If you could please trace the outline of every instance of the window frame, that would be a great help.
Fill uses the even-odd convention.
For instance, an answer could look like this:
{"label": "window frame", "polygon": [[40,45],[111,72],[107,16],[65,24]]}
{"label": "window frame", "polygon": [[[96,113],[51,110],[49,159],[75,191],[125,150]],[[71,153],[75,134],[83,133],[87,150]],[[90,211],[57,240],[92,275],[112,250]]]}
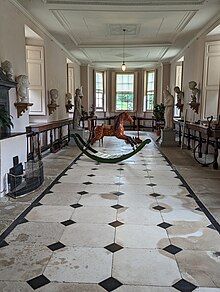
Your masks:
{"label": "window frame", "polygon": [[[133,112],[137,109],[135,109],[136,105],[135,101],[136,99],[136,79],[135,72],[129,71],[127,72],[115,72],[115,97],[114,102],[115,100],[115,107],[114,105],[115,109],[114,107],[115,112],[125,112],[123,111],[129,112]],[[133,75],[133,108],[132,110],[126,109],[128,110],[118,109],[116,108],[117,104],[117,75]]]}
{"label": "window frame", "polygon": [[[179,87],[182,92],[183,84],[183,71],[184,61],[178,61],[175,66],[175,86],[179,86]],[[176,108],[177,99],[177,95],[178,94],[174,93],[174,118],[181,118],[181,112],[180,110]],[[181,71],[181,85],[177,84],[177,67],[181,67],[182,68]],[[178,111],[178,115],[175,115],[176,111]]]}
{"label": "window frame", "polygon": [[[95,81],[94,84],[94,99],[95,111],[100,112],[105,112],[105,73],[104,71],[96,70],[94,73],[95,76],[94,81]],[[103,106],[102,108],[98,107],[97,106],[97,98],[96,96],[97,92],[96,79],[97,81],[96,74],[102,74],[102,86],[103,90],[102,95],[102,102]]]}
{"label": "window frame", "polygon": [[[156,69],[150,69],[152,70],[147,70],[145,71],[144,82],[144,97],[143,112],[151,112],[149,113],[153,112],[154,106],[156,102],[157,95],[156,88],[156,79],[157,73]],[[153,104],[153,108],[151,109],[147,109],[147,98],[148,92],[153,92],[154,96]],[[154,89],[152,90],[148,90],[148,77],[149,73],[153,73],[152,72],[154,73]]]}

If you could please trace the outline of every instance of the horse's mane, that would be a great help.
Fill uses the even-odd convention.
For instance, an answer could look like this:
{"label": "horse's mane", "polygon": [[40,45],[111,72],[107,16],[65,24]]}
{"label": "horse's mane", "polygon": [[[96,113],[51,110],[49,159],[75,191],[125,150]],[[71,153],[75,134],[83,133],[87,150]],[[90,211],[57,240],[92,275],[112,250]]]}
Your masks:
{"label": "horse's mane", "polygon": [[115,123],[114,128],[115,131],[118,130],[119,127],[121,123],[122,114],[123,115],[126,113],[124,112],[120,113],[115,119]]}

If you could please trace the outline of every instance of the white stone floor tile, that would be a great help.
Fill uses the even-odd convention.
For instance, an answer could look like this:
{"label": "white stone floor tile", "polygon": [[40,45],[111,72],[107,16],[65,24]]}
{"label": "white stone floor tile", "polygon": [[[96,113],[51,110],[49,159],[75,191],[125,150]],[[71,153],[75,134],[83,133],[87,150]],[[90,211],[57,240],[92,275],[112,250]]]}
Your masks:
{"label": "white stone floor tile", "polygon": [[160,212],[158,212],[152,211],[147,208],[130,207],[128,208],[122,208],[118,210],[117,216],[117,220],[124,223],[134,225],[156,225],[162,222],[163,220],[161,215]]}
{"label": "white stone floor tile", "polygon": [[102,248],[93,248],[71,247],[66,247],[54,252],[43,274],[52,281],[57,282],[94,283],[98,283],[110,277],[111,275],[112,257],[112,253]]}
{"label": "white stone floor tile", "polygon": [[58,194],[57,193],[53,193],[45,195],[41,200],[40,203],[44,205],[65,206],[70,206],[70,205],[78,203],[78,202],[81,197],[79,194],[75,193],[64,193],[66,192]]}
{"label": "white stone floor tile", "polygon": [[[174,288],[170,287],[164,287],[146,286],[128,285],[124,285],[115,290],[117,292],[175,292],[178,291]],[[215,292],[214,290],[213,292]]]}
{"label": "white stone floor tile", "polygon": [[113,265],[113,270],[112,275],[117,279],[124,284],[137,285],[167,286],[171,286],[181,278],[178,268],[177,264],[173,256],[166,256],[161,252],[157,250],[135,249],[127,249],[127,248],[119,251],[114,254]]}
{"label": "white stone floor tile", "polygon": [[26,217],[29,221],[44,222],[61,222],[70,219],[74,211],[74,210],[72,207],[68,206],[55,206],[44,205],[33,208],[30,212]]}
{"label": "white stone floor tile", "polygon": [[[89,194],[83,195],[81,199],[79,201],[80,204],[84,206],[111,206],[117,204],[118,200],[118,196],[115,195],[110,193],[104,193],[99,195],[93,194]],[[103,191],[105,191],[104,189]]]}
{"label": "white stone floor tile", "polygon": [[141,194],[136,196],[135,194],[131,195],[130,194],[128,195],[129,194],[125,195],[119,196],[118,202],[119,204],[124,206],[127,207],[144,208],[149,209],[151,205],[152,204],[156,202],[155,198],[147,195],[141,195]]}
{"label": "white stone floor tile", "polygon": [[100,207],[84,206],[81,208],[77,208],[74,213],[71,219],[76,222],[79,223],[86,223],[90,224],[93,223],[99,224],[110,223],[116,220],[116,216],[117,212],[115,209],[104,206]]}
{"label": "white stone floor tile", "polygon": [[0,249],[0,280],[19,281],[26,281],[39,275],[42,274],[50,258],[52,253],[46,246],[26,245],[27,244],[21,245],[11,244],[11,245],[4,247]]}
{"label": "white stone floor tile", "polygon": [[114,242],[114,239],[115,231],[113,227],[106,224],[90,224],[80,223],[76,223],[66,227],[66,228],[60,240],[60,242],[67,246],[84,247],[104,247]]}
{"label": "white stone floor tile", "polygon": [[124,247],[131,248],[137,248],[141,249],[145,248],[150,249],[156,249],[163,248],[170,244],[166,231],[156,226],[131,225],[121,225],[123,226],[119,226],[116,230],[116,235],[115,237],[116,243]]}

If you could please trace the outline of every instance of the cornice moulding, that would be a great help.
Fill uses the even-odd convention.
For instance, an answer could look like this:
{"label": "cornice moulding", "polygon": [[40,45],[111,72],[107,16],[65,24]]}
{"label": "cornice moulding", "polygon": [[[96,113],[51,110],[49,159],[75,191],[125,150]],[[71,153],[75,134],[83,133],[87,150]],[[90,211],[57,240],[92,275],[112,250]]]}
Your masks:
{"label": "cornice moulding", "polygon": [[220,24],[220,21],[219,12],[215,17],[204,26],[195,36],[196,37],[193,37],[191,41],[187,43],[183,49],[173,58],[169,61],[172,63],[172,62],[176,62],[180,57],[182,57],[186,49],[196,40],[200,37],[208,33],[213,29],[219,24]]}
{"label": "cornice moulding", "polygon": [[38,27],[42,32],[59,46],[61,50],[65,52],[68,58],[72,59],[71,60],[79,65],[81,64],[74,56],[70,54],[68,50],[58,41],[57,40],[50,32],[46,30],[44,26],[37,21],[32,15],[32,14],[27,11],[17,0],[9,0],[10,3],[15,6],[18,10]]}
{"label": "cornice moulding", "polygon": [[118,6],[161,6],[170,5],[174,6],[195,5],[201,5],[206,1],[204,0],[190,0],[186,1],[172,0],[167,0],[165,5],[164,1],[158,0],[153,0],[155,1],[149,0],[134,0],[136,1],[130,0],[101,0],[65,0],[61,1],[57,0],[43,0],[41,1],[46,4],[61,5],[59,4],[66,5],[96,5],[107,6],[111,5]]}

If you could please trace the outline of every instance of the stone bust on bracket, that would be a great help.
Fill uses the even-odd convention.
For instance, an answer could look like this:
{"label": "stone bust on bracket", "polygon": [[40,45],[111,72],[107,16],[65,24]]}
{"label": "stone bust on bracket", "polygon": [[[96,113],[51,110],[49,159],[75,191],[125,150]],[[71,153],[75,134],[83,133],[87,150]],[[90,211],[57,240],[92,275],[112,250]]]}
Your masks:
{"label": "stone bust on bracket", "polygon": [[16,77],[17,87],[18,102],[21,103],[27,103],[29,102],[28,93],[29,84],[28,77],[25,75],[20,75]]}
{"label": "stone bust on bracket", "polygon": [[8,78],[9,79],[13,81],[14,81],[14,74],[12,64],[10,61],[6,60],[3,62],[1,62],[1,67]]}
{"label": "stone bust on bracket", "polygon": [[58,98],[58,90],[56,89],[52,89],[49,91],[50,97],[50,104],[52,105],[56,105],[56,101]]}

